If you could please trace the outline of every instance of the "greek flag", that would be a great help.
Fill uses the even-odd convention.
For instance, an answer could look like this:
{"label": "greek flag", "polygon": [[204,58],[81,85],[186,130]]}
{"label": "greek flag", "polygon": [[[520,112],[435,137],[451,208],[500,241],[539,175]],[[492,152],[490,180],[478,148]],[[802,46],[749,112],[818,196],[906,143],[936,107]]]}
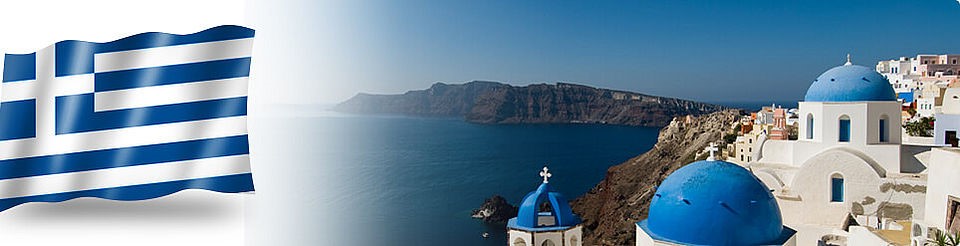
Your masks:
{"label": "greek flag", "polygon": [[32,54],[4,54],[0,87],[0,211],[28,202],[58,202],[80,197],[97,197],[116,200],[139,200],[159,197],[186,189],[203,189],[221,192],[240,192],[253,191],[246,124],[248,79],[254,30],[238,26],[220,26],[192,34],[144,33],[105,43],[62,41]]}

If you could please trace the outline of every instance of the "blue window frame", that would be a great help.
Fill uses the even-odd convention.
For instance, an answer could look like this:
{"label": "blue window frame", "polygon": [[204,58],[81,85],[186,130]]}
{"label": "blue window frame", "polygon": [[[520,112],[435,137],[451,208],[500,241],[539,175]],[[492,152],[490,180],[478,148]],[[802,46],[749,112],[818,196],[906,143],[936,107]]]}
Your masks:
{"label": "blue window frame", "polygon": [[831,178],[831,202],[843,202],[843,178],[841,177],[835,177]]}
{"label": "blue window frame", "polygon": [[841,142],[849,142],[850,140],[850,120],[848,119],[840,119],[839,122],[839,139],[837,139]]}
{"label": "blue window frame", "polygon": [[879,141],[882,142],[888,142],[887,123],[887,119],[880,119],[879,124]]}

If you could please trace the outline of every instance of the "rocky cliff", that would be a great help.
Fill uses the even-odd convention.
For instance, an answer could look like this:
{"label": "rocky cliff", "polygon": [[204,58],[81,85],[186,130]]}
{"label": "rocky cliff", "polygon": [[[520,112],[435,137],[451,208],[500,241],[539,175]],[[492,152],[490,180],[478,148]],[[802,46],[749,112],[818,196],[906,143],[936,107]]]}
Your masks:
{"label": "rocky cliff", "polygon": [[608,169],[606,176],[601,182],[587,193],[571,202],[573,210],[583,219],[584,231],[584,245],[634,245],[635,223],[647,217],[647,210],[656,186],[673,171],[697,159],[706,159],[706,154],[696,155],[712,141],[721,141],[722,134],[732,132],[731,125],[741,113],[737,110],[726,110],[698,117],[677,117],[659,132],[658,141],[650,151]]}
{"label": "rocky cliff", "polygon": [[672,118],[685,115],[700,115],[725,109],[721,106],[679,99],[646,95],[637,93],[596,88],[587,86],[566,83],[548,84],[538,84],[520,87],[494,82],[475,81],[463,84],[449,84],[437,83],[425,90],[410,91],[400,95],[375,95],[361,93],[346,101],[337,105],[334,110],[342,112],[366,114],[397,114],[436,117],[462,117],[469,122],[494,124],[503,123],[596,123],[641,126],[663,126],[669,123]]}

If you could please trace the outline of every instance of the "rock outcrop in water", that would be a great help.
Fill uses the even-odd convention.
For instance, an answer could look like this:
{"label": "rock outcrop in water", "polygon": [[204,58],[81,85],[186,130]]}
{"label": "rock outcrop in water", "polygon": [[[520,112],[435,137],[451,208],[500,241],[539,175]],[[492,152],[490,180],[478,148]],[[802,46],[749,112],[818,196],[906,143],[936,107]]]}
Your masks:
{"label": "rock outcrop in water", "polygon": [[703,159],[707,156],[695,156],[709,144],[709,142],[721,140],[722,134],[732,132],[731,125],[741,113],[737,110],[727,110],[688,119],[684,117],[677,117],[659,132],[658,141],[650,151],[608,169],[605,178],[586,194],[571,201],[572,209],[583,219],[584,231],[584,245],[634,245],[635,223],[646,218],[651,198],[655,191],[655,187],[673,171],[698,159]]}
{"label": "rock outcrop in water", "polygon": [[506,199],[499,195],[494,195],[493,197],[486,199],[480,208],[473,210],[471,217],[480,219],[488,223],[506,223],[509,219],[517,216],[518,211],[518,207],[512,205],[507,202]]}
{"label": "rock outcrop in water", "polygon": [[495,124],[508,123],[595,123],[640,126],[665,126],[674,117],[688,115],[700,115],[725,109],[721,106],[679,99],[646,95],[637,93],[604,89],[566,83],[515,86],[494,82],[475,81],[463,84],[452,84],[437,83],[425,90],[410,91],[397,95],[377,95],[361,93],[335,106],[334,110],[342,112],[365,114],[397,114],[433,117],[461,117],[470,122]]}

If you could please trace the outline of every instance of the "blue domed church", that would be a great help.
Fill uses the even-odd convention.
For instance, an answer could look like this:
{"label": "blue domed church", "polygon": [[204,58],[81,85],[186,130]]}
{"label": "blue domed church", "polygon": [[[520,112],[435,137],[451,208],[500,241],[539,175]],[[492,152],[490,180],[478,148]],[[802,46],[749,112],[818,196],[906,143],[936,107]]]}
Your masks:
{"label": "blue domed church", "polygon": [[768,188],[749,171],[738,165],[714,159],[711,151],[711,157],[706,160],[691,163],[675,171],[667,177],[657,189],[652,199],[647,219],[636,224],[636,245],[795,245],[794,230],[783,225],[781,214],[778,204]]}
{"label": "blue domed church", "polygon": [[[508,245],[515,246],[582,246],[582,228],[580,218],[573,213],[565,197],[550,186],[548,179],[552,176],[546,166],[539,174],[543,178],[542,182],[536,189],[525,196],[520,205],[517,217],[509,220],[507,224],[508,234]],[[542,209],[546,206],[550,209]]]}
{"label": "blue domed church", "polygon": [[[755,142],[754,160],[742,165],[770,190],[779,207],[782,223],[796,230],[796,243],[802,245],[922,245],[925,240],[923,235],[931,220],[923,218],[932,212],[948,214],[946,206],[931,209],[929,194],[940,189],[941,185],[928,185],[928,175],[952,172],[927,169],[938,165],[938,156],[947,152],[930,151],[931,146],[902,145],[901,106],[888,79],[873,69],[853,64],[848,57],[846,63],[829,69],[813,79],[803,98],[798,104],[798,140],[767,140]],[[934,225],[945,223],[944,215],[931,216]],[[933,198],[936,202],[949,204],[949,196],[938,196]],[[913,189],[894,189],[893,186],[917,188]],[[891,237],[889,233],[900,233],[898,237]],[[651,221],[655,213],[651,207]]]}

